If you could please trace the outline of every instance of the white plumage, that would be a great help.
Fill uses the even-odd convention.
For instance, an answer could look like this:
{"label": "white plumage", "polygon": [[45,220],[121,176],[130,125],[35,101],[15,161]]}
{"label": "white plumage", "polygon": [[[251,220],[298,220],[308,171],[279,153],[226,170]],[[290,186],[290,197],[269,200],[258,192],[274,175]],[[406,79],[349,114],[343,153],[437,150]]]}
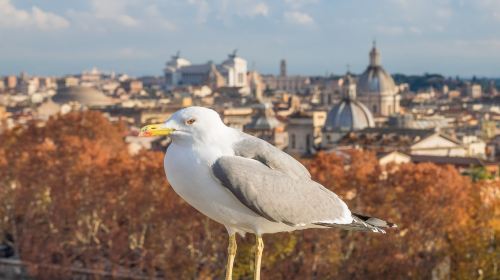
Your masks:
{"label": "white plumage", "polygon": [[[379,219],[351,213],[345,203],[332,192],[312,180],[306,168],[290,156],[264,141],[226,126],[215,111],[200,107],[190,107],[176,112],[165,124],[145,126],[140,133],[145,136],[158,135],[169,135],[172,141],[168,148],[164,161],[166,176],[173,189],[186,201],[200,212],[225,226],[230,236],[230,249],[234,247],[234,255],[236,251],[234,234],[255,233],[258,239],[256,262],[260,266],[260,257],[263,246],[261,235],[267,233],[285,232],[309,228],[323,228],[338,227],[343,229],[384,232],[382,228],[396,226]],[[229,249],[227,280],[231,277],[231,269],[234,256]],[[256,269],[256,279],[260,275],[257,271],[261,267]]]}

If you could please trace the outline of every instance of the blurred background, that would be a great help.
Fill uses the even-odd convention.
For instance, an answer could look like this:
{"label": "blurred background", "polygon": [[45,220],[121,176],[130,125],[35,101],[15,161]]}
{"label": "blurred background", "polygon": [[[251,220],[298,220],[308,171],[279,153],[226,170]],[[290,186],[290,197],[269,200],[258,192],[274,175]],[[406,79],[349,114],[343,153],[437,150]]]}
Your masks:
{"label": "blurred background", "polygon": [[[137,137],[140,126],[165,121],[174,111],[193,105],[215,108],[227,125],[264,139],[303,162],[316,180],[341,196],[352,209],[397,223],[399,228],[384,235],[328,230],[314,230],[265,236],[263,277],[270,279],[500,279],[500,93],[500,2],[489,0],[356,1],[294,0],[271,1],[177,0],[110,0],[106,1],[0,0],[0,229],[0,279],[221,279],[224,275],[227,241],[224,227],[206,218],[181,200],[169,186],[164,175],[163,158],[170,139],[160,137],[144,138]],[[252,279],[254,236],[240,237],[234,279]]]}

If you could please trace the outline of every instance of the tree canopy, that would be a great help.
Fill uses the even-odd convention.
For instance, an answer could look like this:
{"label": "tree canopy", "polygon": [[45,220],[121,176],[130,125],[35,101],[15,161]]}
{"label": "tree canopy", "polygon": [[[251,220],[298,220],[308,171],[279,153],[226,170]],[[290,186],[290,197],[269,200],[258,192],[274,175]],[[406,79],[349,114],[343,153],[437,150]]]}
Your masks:
{"label": "tree canopy", "polygon": [[[172,279],[219,279],[224,274],[227,240],[224,227],[211,221],[182,201],[169,186],[163,173],[163,153],[147,151],[134,155],[129,154],[124,140],[125,126],[112,124],[100,113],[89,111],[65,114],[51,119],[42,126],[34,123],[8,131],[0,137],[0,232],[22,260],[26,262],[30,273],[42,279],[51,279],[72,273],[70,268],[81,268],[112,273],[124,273],[130,276],[153,276]],[[499,181],[481,180],[473,182],[452,167],[429,164],[406,164],[382,167],[371,152],[352,151],[347,158],[323,152],[304,162],[315,179],[341,196],[354,211],[383,218],[398,224],[399,228],[385,235],[322,229],[265,236],[266,248],[263,261],[263,275],[270,279],[425,279],[450,276],[455,279],[498,279],[500,254],[498,243],[499,223]],[[235,274],[240,279],[250,279],[253,256],[253,236],[248,236],[239,240]]]}

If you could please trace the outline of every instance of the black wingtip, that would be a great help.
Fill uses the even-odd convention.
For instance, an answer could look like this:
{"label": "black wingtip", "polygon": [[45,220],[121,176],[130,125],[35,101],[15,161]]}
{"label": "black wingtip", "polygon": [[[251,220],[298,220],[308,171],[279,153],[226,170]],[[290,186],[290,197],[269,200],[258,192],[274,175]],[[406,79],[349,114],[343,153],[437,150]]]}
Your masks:
{"label": "black wingtip", "polygon": [[390,228],[398,228],[397,224],[389,222],[387,222],[387,227]]}

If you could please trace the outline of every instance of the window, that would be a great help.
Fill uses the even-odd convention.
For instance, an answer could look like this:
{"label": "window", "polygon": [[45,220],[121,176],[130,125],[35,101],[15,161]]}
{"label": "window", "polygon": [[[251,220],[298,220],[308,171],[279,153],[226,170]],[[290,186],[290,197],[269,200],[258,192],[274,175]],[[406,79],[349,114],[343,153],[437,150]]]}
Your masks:
{"label": "window", "polygon": [[377,113],[377,105],[373,105],[372,108],[373,113]]}
{"label": "window", "polygon": [[306,137],[306,149],[309,149],[311,145],[309,144],[311,144],[310,141],[311,143],[310,138],[310,134],[307,134]]}
{"label": "window", "polygon": [[241,84],[243,83],[244,79],[244,74],[242,73],[238,73],[238,83]]}
{"label": "window", "polygon": [[296,143],[295,134],[291,134],[291,145],[292,149],[295,149],[296,147]]}

